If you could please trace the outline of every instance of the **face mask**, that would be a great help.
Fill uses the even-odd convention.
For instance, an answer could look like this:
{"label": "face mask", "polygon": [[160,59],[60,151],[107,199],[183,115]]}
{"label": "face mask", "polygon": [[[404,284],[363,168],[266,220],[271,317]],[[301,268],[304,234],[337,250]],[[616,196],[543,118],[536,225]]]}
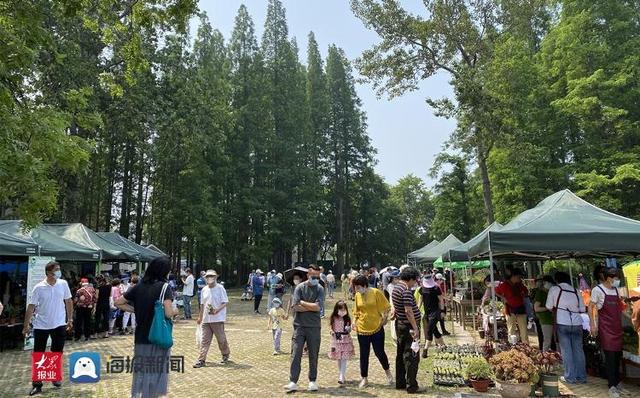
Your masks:
{"label": "face mask", "polygon": [[55,279],[60,279],[62,275],[60,270],[58,270],[53,272],[53,275]]}
{"label": "face mask", "polygon": [[317,286],[319,283],[319,279],[315,278],[311,278],[310,280],[309,278],[309,282],[310,286]]}
{"label": "face mask", "polygon": [[212,284],[216,282],[216,279],[212,277],[208,277],[207,279],[206,277],[206,281],[208,284]]}
{"label": "face mask", "polygon": [[614,279],[612,283],[612,286],[616,288],[620,287],[620,279]]}
{"label": "face mask", "polygon": [[347,315],[347,312],[343,310],[339,310],[338,312],[338,316],[343,317]]}
{"label": "face mask", "polygon": [[294,286],[298,286],[296,285],[300,284],[301,280],[299,279],[294,279],[293,282]]}
{"label": "face mask", "polygon": [[552,286],[552,284],[548,282],[546,282],[544,283],[544,287],[546,290],[550,290],[550,289]]}
{"label": "face mask", "polygon": [[357,287],[357,292],[361,294],[364,294],[366,290],[367,289],[363,287],[359,287],[358,289]]}

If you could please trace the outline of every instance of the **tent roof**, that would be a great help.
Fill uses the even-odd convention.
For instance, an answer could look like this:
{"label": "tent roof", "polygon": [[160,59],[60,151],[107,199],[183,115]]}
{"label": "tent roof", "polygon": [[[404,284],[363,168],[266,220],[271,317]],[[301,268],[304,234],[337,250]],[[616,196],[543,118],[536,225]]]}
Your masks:
{"label": "tent roof", "polygon": [[520,214],[498,231],[490,231],[477,243],[468,250],[471,258],[485,257],[491,251],[494,256],[544,256],[549,258],[636,255],[640,254],[640,222],[601,209],[587,202],[568,190],[563,190],[544,199],[535,207]]}
{"label": "tent roof", "polygon": [[473,246],[485,238],[489,231],[497,231],[503,228],[502,223],[494,222],[477,235],[461,245],[452,248],[445,252],[442,256],[442,260],[446,262],[466,262],[469,260],[468,253],[469,248]]}
{"label": "tent roof", "polygon": [[102,260],[111,261],[116,261],[120,260],[129,261],[137,261],[139,257],[139,253],[131,248],[112,243],[101,237],[96,233],[81,223],[74,223],[70,224],[44,224],[37,229],[43,230],[75,243],[86,248],[101,251],[102,255]]}
{"label": "tent roof", "polygon": [[149,249],[121,236],[121,235],[115,232],[97,232],[97,235],[106,240],[110,242],[118,245],[127,247],[139,253],[139,260],[145,262],[149,262],[155,258],[162,256],[163,255],[153,250]]}
{"label": "tent roof", "polygon": [[440,243],[436,240],[432,240],[431,242],[421,248],[414,251],[408,254],[408,258],[412,259],[419,255],[421,253],[426,251]]}
{"label": "tent roof", "polygon": [[161,255],[166,256],[168,256],[164,252],[154,245],[152,244],[149,245],[145,247],[148,249],[154,251],[161,254]]}
{"label": "tent roof", "polygon": [[38,255],[38,245],[28,233],[22,231],[21,224],[18,220],[0,220],[0,255],[5,256],[21,256]]}
{"label": "tent roof", "polygon": [[413,257],[418,263],[432,263],[438,259],[443,253],[452,248],[461,245],[462,243],[459,239],[452,234],[449,234],[443,241],[428,249],[419,253]]}

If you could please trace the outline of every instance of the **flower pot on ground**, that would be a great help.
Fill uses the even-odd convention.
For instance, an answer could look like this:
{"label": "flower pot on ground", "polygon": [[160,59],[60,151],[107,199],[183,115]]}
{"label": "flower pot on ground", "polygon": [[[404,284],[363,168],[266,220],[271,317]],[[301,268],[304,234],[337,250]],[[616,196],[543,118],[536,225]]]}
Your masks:
{"label": "flower pot on ground", "polygon": [[487,360],[481,357],[471,358],[466,362],[467,366],[465,372],[466,377],[469,379],[474,389],[479,392],[487,392],[490,383],[493,376],[493,372],[491,367]]}
{"label": "flower pot on ground", "polygon": [[531,384],[538,381],[539,370],[531,358],[516,349],[512,349],[495,355],[490,359],[490,363],[499,387],[499,391],[502,397],[507,398],[524,398],[529,396],[531,392]]}

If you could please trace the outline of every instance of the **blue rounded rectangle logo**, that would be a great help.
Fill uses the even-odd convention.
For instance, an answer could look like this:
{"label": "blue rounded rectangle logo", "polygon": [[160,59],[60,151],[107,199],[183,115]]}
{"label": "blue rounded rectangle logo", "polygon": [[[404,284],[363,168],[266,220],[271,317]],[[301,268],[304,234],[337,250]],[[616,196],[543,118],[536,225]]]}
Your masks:
{"label": "blue rounded rectangle logo", "polygon": [[97,383],[100,379],[100,375],[101,363],[100,354],[96,352],[75,352],[70,354],[69,361],[69,378],[72,383]]}

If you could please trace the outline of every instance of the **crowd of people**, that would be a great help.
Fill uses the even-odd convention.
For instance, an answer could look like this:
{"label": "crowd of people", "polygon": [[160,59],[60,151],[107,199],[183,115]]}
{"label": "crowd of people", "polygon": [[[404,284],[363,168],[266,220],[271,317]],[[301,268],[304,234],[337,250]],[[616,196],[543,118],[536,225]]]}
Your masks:
{"label": "crowd of people", "polygon": [[[330,339],[328,357],[337,363],[337,385],[345,386],[347,366],[356,353],[356,341],[359,355],[360,388],[368,387],[371,350],[385,373],[387,384],[410,393],[420,392],[417,375],[420,358],[427,358],[431,347],[444,345],[444,323],[446,282],[443,275],[430,269],[420,271],[412,266],[388,267],[378,273],[374,267],[364,266],[341,276],[344,297],[337,301],[326,320],[328,332],[323,332],[325,295],[335,292],[335,278],[330,270],[326,275],[322,267],[311,265],[305,271],[293,274],[291,296],[285,304],[284,297],[286,283],[282,274],[273,271],[265,275],[257,268],[248,279],[256,314],[260,313],[261,295],[267,290],[268,327],[273,343],[273,355],[280,355],[283,325],[291,318],[293,327],[289,379],[285,389],[289,392],[298,391],[303,356],[309,360],[308,391],[318,391],[318,362],[323,334]],[[116,332],[116,319],[121,317],[121,333],[134,333],[134,356],[153,357],[167,365],[171,349],[149,341],[156,306],[160,305],[167,320],[179,315],[175,304],[176,294],[170,278],[171,265],[169,259],[162,257],[151,262],[142,279],[135,272],[125,279],[97,276],[93,282],[84,277],[76,291],[61,276],[60,265],[54,261],[46,265],[46,278],[35,286],[30,297],[26,314],[24,334],[28,335],[32,323],[34,340],[34,352],[43,352],[50,337],[52,351],[63,352],[67,333],[75,331],[75,339],[106,338]],[[503,281],[495,284],[495,295],[504,302],[508,335],[529,344],[528,331],[532,323],[538,325],[540,350],[552,350],[557,345],[563,357],[564,382],[571,384],[587,383],[583,337],[584,331],[598,337],[604,354],[610,396],[614,398],[627,394],[618,372],[622,355],[622,310],[632,300],[620,298],[620,275],[616,268],[598,267],[593,274],[598,283],[592,290],[587,304],[580,290],[572,286],[570,275],[563,272],[538,278],[531,293],[524,284],[522,270],[512,269]],[[231,352],[225,331],[229,297],[215,270],[203,271],[197,279],[188,268],[181,277],[184,319],[191,319],[191,299],[197,295],[198,358],[193,368],[205,367],[210,346],[215,336],[223,365],[229,362]],[[167,395],[168,373],[144,369],[133,370],[132,397],[161,397]],[[385,348],[385,327],[389,322],[396,349],[394,373]],[[640,328],[640,302],[636,302],[633,318],[634,326]],[[29,395],[42,392],[42,383],[35,381]],[[487,278],[487,293],[492,286]],[[58,388],[62,385],[57,380],[53,385]],[[486,293],[483,302],[491,296]]]}

